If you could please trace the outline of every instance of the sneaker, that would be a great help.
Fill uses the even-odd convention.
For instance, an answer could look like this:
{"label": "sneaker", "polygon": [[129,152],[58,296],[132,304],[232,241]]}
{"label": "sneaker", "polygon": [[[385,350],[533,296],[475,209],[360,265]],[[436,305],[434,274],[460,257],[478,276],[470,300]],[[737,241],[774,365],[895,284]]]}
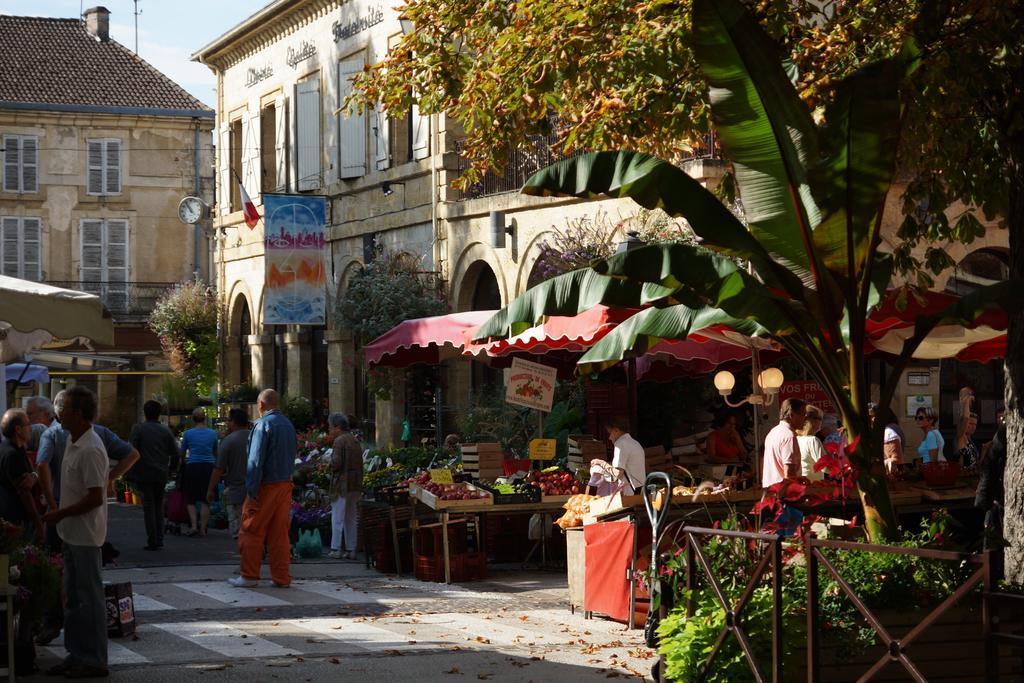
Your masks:
{"label": "sneaker", "polygon": [[344,554],[344,559],[349,560],[356,560],[357,556],[355,551],[349,551]]}
{"label": "sneaker", "polygon": [[273,581],[272,584],[275,588],[282,588],[282,589],[290,587],[290,583],[286,584]]}
{"label": "sneaker", "polygon": [[254,587],[258,586],[258,580],[250,579],[240,576],[229,578],[226,581],[231,585],[237,587]]}
{"label": "sneaker", "polygon": [[48,627],[39,634],[36,638],[35,643],[40,646],[48,645],[51,642],[60,634],[62,629],[59,627]]}
{"label": "sneaker", "polygon": [[331,559],[343,559],[343,553],[339,550],[332,550],[326,555]]}

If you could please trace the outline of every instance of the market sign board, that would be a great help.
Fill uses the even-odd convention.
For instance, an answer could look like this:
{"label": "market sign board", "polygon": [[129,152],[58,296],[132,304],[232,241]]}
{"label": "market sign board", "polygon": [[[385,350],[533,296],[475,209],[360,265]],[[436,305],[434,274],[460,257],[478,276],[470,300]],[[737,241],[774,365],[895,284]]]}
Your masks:
{"label": "market sign board", "polygon": [[557,445],[557,439],[532,439],[529,445],[529,460],[551,460],[555,458]]}
{"label": "market sign board", "polygon": [[780,389],[779,401],[787,399],[799,399],[821,409],[824,414],[838,414],[837,410],[822,388],[817,382],[808,380],[791,380],[783,383]]}
{"label": "market sign board", "polygon": [[548,412],[552,409],[556,377],[556,369],[551,367],[518,358],[514,358],[508,376],[505,400],[509,403]]}
{"label": "market sign board", "polygon": [[429,472],[431,482],[439,484],[453,484],[453,476],[451,470],[447,469],[431,469]]}
{"label": "market sign board", "polygon": [[326,196],[284,195],[265,193],[263,197],[265,234],[264,239],[266,271],[264,293],[264,324],[271,325],[281,324],[322,325],[326,321],[325,248]]}

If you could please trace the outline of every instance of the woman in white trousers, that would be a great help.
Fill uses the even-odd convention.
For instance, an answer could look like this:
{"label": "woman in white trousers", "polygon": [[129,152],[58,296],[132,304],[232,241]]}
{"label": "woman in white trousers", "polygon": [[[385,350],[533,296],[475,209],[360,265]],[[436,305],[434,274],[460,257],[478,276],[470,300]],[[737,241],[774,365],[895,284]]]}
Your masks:
{"label": "woman in white trousers", "polygon": [[329,493],[331,499],[332,519],[331,549],[328,556],[334,559],[356,559],[358,504],[361,494],[363,467],[361,445],[351,433],[348,418],[340,413],[331,413],[328,418],[329,435],[334,437],[331,461],[331,477]]}

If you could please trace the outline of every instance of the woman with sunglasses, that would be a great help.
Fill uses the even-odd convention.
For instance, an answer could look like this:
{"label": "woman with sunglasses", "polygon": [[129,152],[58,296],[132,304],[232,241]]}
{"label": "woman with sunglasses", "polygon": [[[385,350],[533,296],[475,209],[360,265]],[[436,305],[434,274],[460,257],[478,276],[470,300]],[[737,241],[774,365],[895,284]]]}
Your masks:
{"label": "woman with sunglasses", "polygon": [[915,418],[916,424],[924,432],[924,439],[918,447],[918,454],[924,463],[938,462],[947,460],[943,454],[945,443],[943,438],[937,427],[938,416],[933,408],[918,408]]}

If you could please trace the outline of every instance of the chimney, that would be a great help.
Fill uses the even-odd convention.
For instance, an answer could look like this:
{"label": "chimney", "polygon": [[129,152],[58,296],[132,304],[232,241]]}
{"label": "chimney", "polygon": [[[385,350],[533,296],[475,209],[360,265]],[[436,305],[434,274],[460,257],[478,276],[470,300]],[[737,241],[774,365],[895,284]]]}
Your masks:
{"label": "chimney", "polygon": [[96,6],[85,11],[84,15],[87,32],[101,41],[105,42],[109,40],[109,10],[102,6]]}

